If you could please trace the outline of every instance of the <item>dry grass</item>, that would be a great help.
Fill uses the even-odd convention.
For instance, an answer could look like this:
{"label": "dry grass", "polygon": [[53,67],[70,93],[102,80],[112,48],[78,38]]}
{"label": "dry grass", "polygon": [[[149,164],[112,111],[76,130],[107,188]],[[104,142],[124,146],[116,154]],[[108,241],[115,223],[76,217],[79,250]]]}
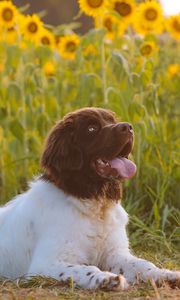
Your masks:
{"label": "dry grass", "polygon": [[[36,299],[40,300],[44,299],[53,300],[59,299],[66,300],[64,299],[75,300],[81,299],[84,300],[114,300],[118,299],[123,300],[132,299],[141,300],[145,299],[152,300],[168,299],[179,300],[180,298],[180,290],[176,288],[174,289],[170,288],[166,283],[161,287],[158,288],[155,283],[151,282],[144,284],[140,284],[136,286],[132,287],[125,291],[119,292],[107,292],[98,290],[94,292],[92,291],[88,291],[76,288],[71,283],[67,285],[61,283],[53,279],[49,278],[38,277],[34,277],[29,280],[23,279],[12,282],[8,280],[0,280],[0,299],[7,300],[25,300],[23,299],[32,300]],[[178,268],[179,266],[172,262],[171,266]],[[158,264],[158,261],[154,258],[154,262]],[[166,262],[162,265],[167,266]]]}
{"label": "dry grass", "polygon": [[[8,280],[0,280],[0,300],[34,300],[36,299],[41,300],[45,299],[52,300],[60,299],[63,300],[67,299],[72,300],[126,300],[130,299],[143,300],[145,299],[150,300],[158,300],[165,299],[180,300],[180,290],[176,288],[174,289],[171,288],[166,284],[159,288],[152,282],[145,284],[140,284],[125,291],[119,292],[113,292],[97,291],[93,292],[80,289],[76,288],[72,285],[72,282],[68,285],[63,284],[53,279],[49,278],[38,277],[34,277],[29,280],[23,279],[12,282]],[[175,251],[168,255],[162,252],[162,250],[155,254],[153,251],[149,252],[140,252],[136,248],[136,253],[140,258],[140,256],[152,261],[158,266],[161,267],[173,269],[180,269],[179,253]]]}
{"label": "dry grass", "polygon": [[54,280],[35,277],[33,280],[27,281],[21,281],[13,283],[8,281],[1,282],[0,293],[0,299],[13,300],[20,300],[47,299],[51,300],[60,299],[69,299],[76,300],[80,299],[97,300],[114,300],[119,299],[123,300],[130,299],[134,299],[138,300],[147,299],[151,300],[156,299],[167,299],[180,300],[180,291],[177,289],[171,289],[169,286],[165,285],[163,287],[159,288],[151,284],[142,284],[137,287],[130,288],[129,290],[120,292],[105,292],[101,291],[93,292],[77,289],[75,289],[69,286],[64,286],[58,282]]}

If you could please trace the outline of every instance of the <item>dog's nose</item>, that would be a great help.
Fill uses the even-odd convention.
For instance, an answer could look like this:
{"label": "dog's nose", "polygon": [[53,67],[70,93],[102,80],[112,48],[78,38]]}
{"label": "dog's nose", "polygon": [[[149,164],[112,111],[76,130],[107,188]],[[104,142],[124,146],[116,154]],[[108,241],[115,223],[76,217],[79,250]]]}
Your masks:
{"label": "dog's nose", "polygon": [[128,133],[129,132],[133,133],[133,128],[131,124],[125,122],[121,122],[117,124],[118,130],[123,133]]}

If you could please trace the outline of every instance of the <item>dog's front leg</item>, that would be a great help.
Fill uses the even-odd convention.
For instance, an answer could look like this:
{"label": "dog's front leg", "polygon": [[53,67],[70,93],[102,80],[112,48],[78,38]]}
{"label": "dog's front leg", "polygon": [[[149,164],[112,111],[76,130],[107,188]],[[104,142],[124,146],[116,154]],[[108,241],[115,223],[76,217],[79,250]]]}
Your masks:
{"label": "dog's front leg", "polygon": [[133,283],[133,284],[138,282],[138,280],[147,281],[151,279],[158,283],[165,281],[169,282],[170,285],[180,287],[180,272],[176,271],[172,271],[165,269],[161,269],[157,267],[152,263],[144,259],[141,259],[134,256],[129,253],[127,255],[116,253],[110,255],[107,259],[105,269],[116,274],[123,274],[129,283]]}
{"label": "dog's front leg", "polygon": [[63,282],[68,282],[69,280],[73,280],[74,284],[82,288],[90,289],[94,289],[101,288],[107,290],[119,290],[126,289],[128,286],[127,282],[123,275],[118,274],[118,275],[114,274],[110,272],[103,272],[98,268],[94,266],[79,265],[75,265],[62,262],[53,262],[44,268],[36,266],[31,268],[29,272],[28,271],[28,276],[40,275],[42,276],[54,278]]}

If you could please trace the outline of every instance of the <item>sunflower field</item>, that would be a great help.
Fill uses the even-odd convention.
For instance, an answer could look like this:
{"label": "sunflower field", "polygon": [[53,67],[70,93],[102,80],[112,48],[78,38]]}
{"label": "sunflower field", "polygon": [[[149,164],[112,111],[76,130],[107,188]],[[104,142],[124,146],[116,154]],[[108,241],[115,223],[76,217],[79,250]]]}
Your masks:
{"label": "sunflower field", "polygon": [[[42,149],[44,139],[52,125],[66,113],[81,107],[90,106],[96,106],[108,108],[115,111],[120,120],[132,123],[135,131],[135,143],[132,159],[136,162],[138,169],[136,177],[130,181],[124,184],[124,204],[131,216],[130,229],[132,233],[132,243],[136,248],[137,236],[143,236],[144,246],[158,250],[163,244],[163,249],[170,253],[178,247],[180,218],[179,201],[179,183],[180,175],[179,171],[178,144],[179,140],[178,109],[180,97],[180,14],[169,17],[165,17],[159,1],[109,0],[78,0],[79,8],[79,13],[71,24],[54,27],[43,23],[41,13],[30,15],[26,14],[26,7],[17,8],[12,1],[0,1],[0,204],[4,203],[27,188],[28,181],[41,172],[39,168],[39,159]],[[78,18],[83,13],[93,18],[94,27],[83,35],[77,34],[79,25]]]}

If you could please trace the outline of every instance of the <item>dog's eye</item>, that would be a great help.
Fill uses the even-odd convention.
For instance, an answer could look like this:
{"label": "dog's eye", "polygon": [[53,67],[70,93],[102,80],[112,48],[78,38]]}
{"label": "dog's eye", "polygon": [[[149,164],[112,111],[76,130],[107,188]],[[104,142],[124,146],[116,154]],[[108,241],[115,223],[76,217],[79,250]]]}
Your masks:
{"label": "dog's eye", "polygon": [[99,127],[100,126],[93,124],[95,125],[89,125],[88,128],[87,128],[89,133],[93,133],[98,131]]}

